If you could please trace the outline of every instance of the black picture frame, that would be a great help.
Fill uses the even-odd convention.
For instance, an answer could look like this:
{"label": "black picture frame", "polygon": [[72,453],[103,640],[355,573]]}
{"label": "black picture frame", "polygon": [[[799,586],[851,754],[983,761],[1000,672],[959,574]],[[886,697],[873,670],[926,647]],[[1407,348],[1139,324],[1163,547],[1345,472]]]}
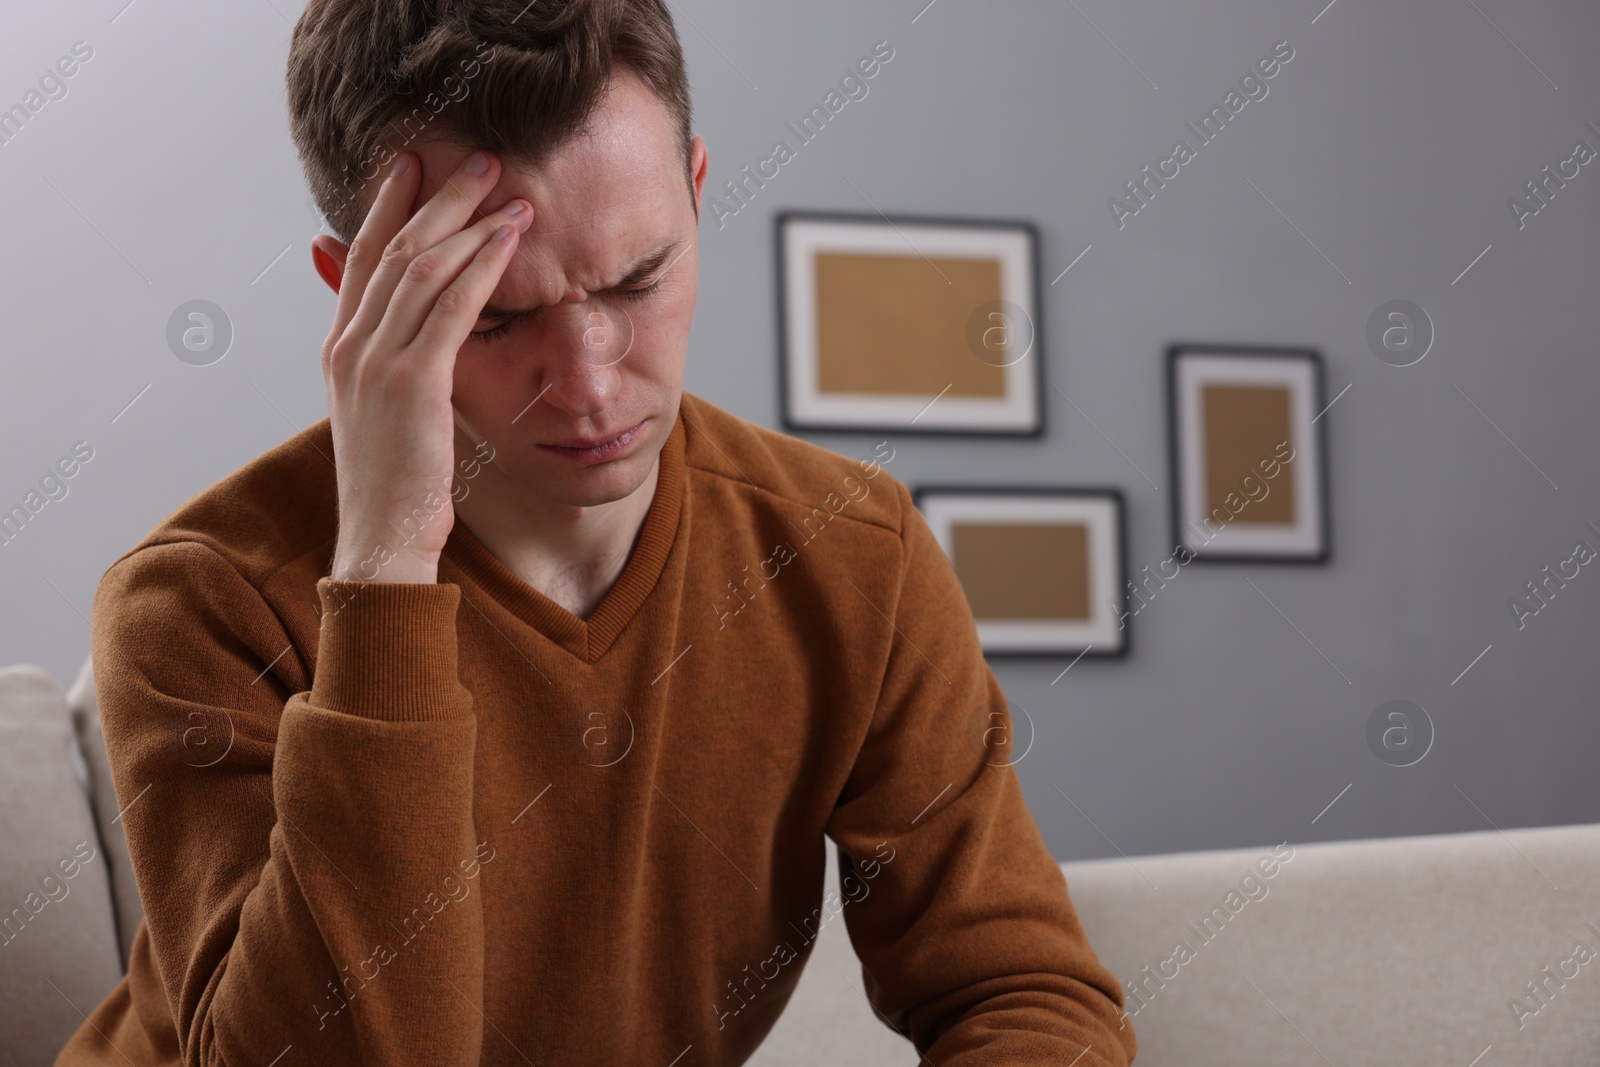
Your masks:
{"label": "black picture frame", "polygon": [[[1165,349],[1166,373],[1170,527],[1173,546],[1191,553],[1188,562],[1262,564],[1326,565],[1332,558],[1331,529],[1331,502],[1326,424],[1321,421],[1329,406],[1325,401],[1325,362],[1322,352],[1313,346],[1240,344],[1217,342],[1174,342]],[[1304,361],[1310,368],[1310,405],[1316,412],[1306,430],[1317,454],[1311,467],[1316,483],[1311,492],[1319,514],[1314,525],[1318,544],[1308,550],[1226,550],[1194,545],[1186,527],[1187,504],[1184,460],[1185,432],[1181,416],[1180,362],[1187,356],[1240,357],[1247,359]]]}
{"label": "black picture frame", "polygon": [[[779,421],[785,431],[870,434],[896,433],[940,437],[990,437],[1010,439],[1042,438],[1046,429],[1045,381],[1045,336],[1040,275],[1040,240],[1038,227],[1032,221],[1009,218],[952,217],[903,214],[890,215],[857,212],[784,209],[774,216]],[[840,223],[890,227],[917,226],[1020,232],[1027,244],[1026,287],[1032,306],[1030,313],[1033,335],[1031,387],[1032,417],[1029,427],[949,426],[936,424],[834,421],[797,417],[791,379],[795,369],[795,355],[790,349],[789,282],[787,271],[787,226],[792,222]]]}
{"label": "black picture frame", "polygon": [[[1126,658],[1131,652],[1132,632],[1129,623],[1135,613],[1129,609],[1128,529],[1126,496],[1120,487],[1099,485],[1067,486],[920,483],[911,488],[912,501],[927,522],[926,506],[930,497],[948,496],[972,498],[1041,497],[1098,499],[1110,503],[1115,530],[1110,546],[1116,557],[1111,570],[1116,584],[1114,611],[1118,616],[1119,643],[1116,647],[1042,645],[1033,647],[1017,646],[996,647],[983,643],[985,659],[1035,660],[1040,659],[1083,659],[1116,660]],[[981,643],[983,626],[976,619]],[[928,522],[937,537],[939,532],[934,523]]]}

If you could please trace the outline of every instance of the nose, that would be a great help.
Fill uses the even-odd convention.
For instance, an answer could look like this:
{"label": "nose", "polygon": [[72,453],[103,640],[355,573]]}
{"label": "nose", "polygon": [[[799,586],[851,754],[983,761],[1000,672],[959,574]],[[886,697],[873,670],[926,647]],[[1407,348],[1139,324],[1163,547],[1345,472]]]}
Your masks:
{"label": "nose", "polygon": [[580,302],[574,301],[547,309],[543,334],[537,341],[544,379],[541,385],[545,401],[574,416],[592,416],[604,410],[621,387],[620,365],[633,344],[632,320],[624,309],[596,294]]}

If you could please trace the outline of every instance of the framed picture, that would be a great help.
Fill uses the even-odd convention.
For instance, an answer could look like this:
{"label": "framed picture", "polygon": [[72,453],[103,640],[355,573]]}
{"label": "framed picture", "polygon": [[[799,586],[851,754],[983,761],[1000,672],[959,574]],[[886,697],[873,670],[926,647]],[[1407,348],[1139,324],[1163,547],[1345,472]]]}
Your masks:
{"label": "framed picture", "polygon": [[1029,223],[790,212],[777,216],[780,399],[786,429],[1031,436],[1043,433],[1043,356],[1038,293],[1037,233]]}
{"label": "framed picture", "polygon": [[1178,343],[1167,350],[1173,533],[1175,547],[1186,549],[1195,560],[1322,563],[1330,557],[1326,439],[1319,421],[1324,410],[1322,357],[1315,349]]}
{"label": "framed picture", "polygon": [[923,486],[914,491],[914,499],[959,578],[973,614],[981,645],[987,655],[1122,656],[1129,648],[1123,497],[1115,488],[1060,488]]}

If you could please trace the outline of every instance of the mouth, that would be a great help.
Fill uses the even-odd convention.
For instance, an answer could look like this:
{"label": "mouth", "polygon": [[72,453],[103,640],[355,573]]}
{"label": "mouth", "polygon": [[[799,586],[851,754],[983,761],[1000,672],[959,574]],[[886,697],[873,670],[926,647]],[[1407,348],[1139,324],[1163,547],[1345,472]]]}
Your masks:
{"label": "mouth", "polygon": [[576,440],[561,444],[541,444],[536,447],[546,453],[581,462],[592,462],[617,458],[635,443],[641,436],[646,419],[607,440],[599,441]]}

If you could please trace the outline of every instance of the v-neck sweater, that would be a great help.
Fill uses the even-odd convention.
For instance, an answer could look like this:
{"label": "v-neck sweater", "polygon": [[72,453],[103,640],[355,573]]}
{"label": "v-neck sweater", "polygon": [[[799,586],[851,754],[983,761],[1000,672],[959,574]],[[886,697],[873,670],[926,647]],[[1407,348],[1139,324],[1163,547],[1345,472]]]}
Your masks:
{"label": "v-neck sweater", "polygon": [[[1120,983],[1096,958],[1024,798],[1008,747],[1009,705],[983,656],[959,580],[904,484],[888,472],[889,446],[860,461],[762,427],[685,392],[661,457],[655,494],[625,568],[594,613],[582,620],[520,578],[456,518],[432,584],[332,579],[338,494],[328,419],[300,432],[187,502],[106,570],[94,596],[92,649],[100,714],[144,918],[133,941],[129,972],[74,1035],[57,1064],[520,1064],[737,1065],[750,1057],[787,1002],[821,927],[841,916],[862,966],[863,991],[880,1018],[940,1067],[987,1064],[1126,1065],[1137,1050]],[[841,895],[823,894],[827,839],[840,851]]]}

